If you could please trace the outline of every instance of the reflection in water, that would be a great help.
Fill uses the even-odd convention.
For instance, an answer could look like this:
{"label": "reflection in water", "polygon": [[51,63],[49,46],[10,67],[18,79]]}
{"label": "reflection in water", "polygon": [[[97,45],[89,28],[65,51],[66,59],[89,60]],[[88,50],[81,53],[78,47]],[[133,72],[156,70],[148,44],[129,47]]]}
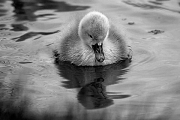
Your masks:
{"label": "reflection in water", "polygon": [[95,81],[88,84],[81,88],[81,89],[78,94],[78,99],[81,104],[88,109],[90,109],[101,108],[106,107],[113,104],[113,103],[111,99],[108,99],[106,92],[104,84],[103,86],[104,79],[102,78],[98,78],[94,80]]}
{"label": "reflection in water", "polygon": [[50,15],[54,15],[52,14],[43,14],[43,16],[40,15],[40,16],[34,14],[36,11],[41,10],[55,10],[57,12],[74,11],[87,9],[90,7],[88,6],[79,6],[67,4],[68,3],[60,1],[46,0],[27,0],[29,1],[21,0],[13,0],[12,6],[14,6],[14,11],[16,19],[19,21],[25,20],[34,21],[37,19],[35,18],[48,16]]}
{"label": "reflection in water", "polygon": [[[38,35],[48,35],[53,34],[59,32],[59,30],[51,32],[29,32],[25,34],[24,34],[21,36],[14,38],[11,39],[17,41],[15,42],[20,42],[28,39]],[[37,39],[36,37],[35,39]],[[38,36],[38,38],[39,38],[39,37]]]}
{"label": "reflection in water", "polygon": [[27,31],[28,29],[28,27],[27,27],[22,24],[12,24],[11,27],[12,27],[11,31],[18,31],[16,32],[21,31]]}
{"label": "reflection in water", "polygon": [[128,1],[124,1],[124,3],[137,7],[140,7],[146,9],[161,9],[163,8],[159,6],[149,5],[151,4],[147,4],[143,3],[145,4],[140,3],[136,3]]}
{"label": "reflection in water", "polygon": [[162,3],[154,1],[149,1],[149,2],[154,4],[157,5],[162,5]]}
{"label": "reflection in water", "polygon": [[1,7],[0,12],[0,17],[6,15],[7,10],[2,7],[6,7],[2,4],[6,1],[4,0],[0,0],[0,9]]}
{"label": "reflection in water", "polygon": [[5,29],[2,27],[5,27],[5,24],[0,24],[0,30]]}
{"label": "reflection in water", "polygon": [[[131,61],[128,59],[111,65],[101,66],[96,66],[92,67],[88,66],[77,66],[68,62],[62,62],[57,59],[55,59],[55,64],[56,64],[59,71],[60,76],[65,78],[68,81],[63,81],[63,86],[69,89],[76,88],[80,88],[79,95],[78,93],[78,98],[79,102],[89,109],[106,107],[110,105],[113,103],[111,99],[120,99],[128,97],[130,97],[130,95],[117,95],[116,93],[112,93],[112,95],[108,95],[105,89],[107,85],[109,85],[116,84],[119,80],[123,80],[120,75],[124,75],[128,70],[129,69],[126,69],[129,65]],[[58,53],[54,52],[55,58],[58,58]]]}
{"label": "reflection in water", "polygon": [[3,72],[2,71],[4,70],[0,71],[0,120],[20,120],[24,119],[24,115],[27,113],[29,102],[28,98],[27,98],[23,95],[25,84],[26,83],[22,81],[26,81],[27,78],[25,76],[21,75],[14,75],[10,78],[7,78],[7,74]]}
{"label": "reflection in water", "polygon": [[126,60],[121,62],[109,65],[103,66],[89,67],[91,66],[77,66],[68,62],[59,62],[57,59],[55,63],[56,63],[59,70],[61,76],[68,80],[69,81],[63,81],[64,85],[64,87],[72,89],[73,88],[78,88],[82,87],[87,84],[93,82],[94,79],[101,77],[105,80],[104,83],[104,85],[109,85],[116,84],[119,80],[123,80],[123,78],[120,78],[120,76],[125,74],[128,70],[126,69],[125,68],[129,66],[130,62],[130,60]]}
{"label": "reflection in water", "polygon": [[[168,10],[168,11],[180,13],[180,11],[178,10],[173,9],[161,6],[162,4],[158,2],[153,2],[155,1],[151,2],[153,1],[148,1],[149,3],[144,2],[146,1],[141,2],[143,1],[140,1],[136,2],[138,1],[128,0],[124,0],[123,2],[129,5],[131,5],[135,7],[139,7],[145,9],[161,9]],[[161,0],[164,1],[166,0]],[[150,4],[151,3],[153,4]]]}
{"label": "reflection in water", "polygon": [[158,1],[171,1],[169,0],[155,0]]}
{"label": "reflection in water", "polygon": [[[33,32],[35,31],[30,32],[28,30],[30,29],[26,26],[27,25],[21,22],[24,21],[37,21],[37,18],[43,18],[47,16],[55,16],[55,12],[60,12],[75,11],[84,10],[89,8],[89,6],[85,6],[71,5],[67,3],[62,1],[44,0],[27,0],[29,1],[23,0],[12,0],[12,5],[14,8],[13,13],[14,11],[14,16],[16,20],[17,23],[11,24],[11,31],[21,32],[24,31],[28,31],[28,32],[18,37],[13,38],[13,40],[15,40],[18,42],[20,42],[28,39],[38,35],[47,35],[55,33],[57,31],[53,32],[47,32],[49,33],[41,32]],[[41,14],[34,14],[39,11],[41,11]],[[39,38],[39,36],[35,38],[35,39]],[[0,15],[1,13],[1,8],[0,10]],[[45,12],[43,12],[42,11],[45,10]],[[53,13],[52,11],[53,9]],[[4,12],[3,13],[4,15]]]}
{"label": "reflection in water", "polygon": [[[7,10],[0,9],[0,16],[2,16],[6,15]],[[0,5],[0,7],[1,7],[1,6]]]}

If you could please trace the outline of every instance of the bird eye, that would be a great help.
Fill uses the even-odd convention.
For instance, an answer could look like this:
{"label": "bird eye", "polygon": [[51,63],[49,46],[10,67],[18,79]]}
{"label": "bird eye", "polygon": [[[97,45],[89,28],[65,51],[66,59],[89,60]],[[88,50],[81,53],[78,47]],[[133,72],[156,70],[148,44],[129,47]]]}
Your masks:
{"label": "bird eye", "polygon": [[93,38],[92,35],[89,34],[90,37]]}

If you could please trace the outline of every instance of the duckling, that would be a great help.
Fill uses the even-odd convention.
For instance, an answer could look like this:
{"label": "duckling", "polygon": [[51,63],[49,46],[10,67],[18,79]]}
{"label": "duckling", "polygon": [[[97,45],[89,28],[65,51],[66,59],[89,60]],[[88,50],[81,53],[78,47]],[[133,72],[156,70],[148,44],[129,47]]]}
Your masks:
{"label": "duckling", "polygon": [[131,59],[132,57],[132,53],[131,48],[128,44],[128,40],[122,32],[123,30],[122,31],[116,28],[108,19],[105,15],[101,13],[96,11],[92,11],[85,15],[81,20],[71,23],[69,28],[62,33],[61,35],[61,39],[57,49],[59,56],[58,56],[60,61],[68,61],[76,65],[81,66],[95,66],[112,64],[125,59]]}

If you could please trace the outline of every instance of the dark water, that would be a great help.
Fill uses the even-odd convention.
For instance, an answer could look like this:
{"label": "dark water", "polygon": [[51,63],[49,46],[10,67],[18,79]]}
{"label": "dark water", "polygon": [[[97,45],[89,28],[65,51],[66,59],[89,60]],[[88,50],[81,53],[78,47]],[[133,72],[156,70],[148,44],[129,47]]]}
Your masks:
{"label": "dark water", "polygon": [[[16,119],[23,120],[146,120],[180,120],[180,33],[180,1],[176,0],[105,0],[69,0],[65,1],[61,0],[0,0],[0,120],[12,120]],[[78,67],[65,62],[58,62],[55,58],[56,54],[53,53],[51,46],[54,40],[59,38],[57,34],[61,32],[64,25],[69,22],[69,18],[78,14],[83,14],[92,10],[96,10],[113,17],[111,19],[117,24],[121,24],[126,28],[126,33],[132,42],[133,56],[132,62],[127,60],[123,62],[105,66],[93,67]]]}

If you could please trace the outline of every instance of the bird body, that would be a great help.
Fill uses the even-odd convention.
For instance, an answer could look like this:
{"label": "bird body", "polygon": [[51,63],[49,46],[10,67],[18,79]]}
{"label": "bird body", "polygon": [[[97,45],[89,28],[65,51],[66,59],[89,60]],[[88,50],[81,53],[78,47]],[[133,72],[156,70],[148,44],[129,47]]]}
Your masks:
{"label": "bird body", "polygon": [[106,16],[99,12],[93,11],[84,16],[80,21],[75,21],[70,24],[69,24],[61,35],[60,39],[61,39],[59,43],[58,44],[57,50],[59,54],[59,60],[62,61],[68,61],[79,66],[94,66],[105,65],[115,63],[121,60],[126,59],[131,59],[131,51],[128,40],[123,32],[123,30],[117,29],[113,24],[109,22],[108,18]]}

